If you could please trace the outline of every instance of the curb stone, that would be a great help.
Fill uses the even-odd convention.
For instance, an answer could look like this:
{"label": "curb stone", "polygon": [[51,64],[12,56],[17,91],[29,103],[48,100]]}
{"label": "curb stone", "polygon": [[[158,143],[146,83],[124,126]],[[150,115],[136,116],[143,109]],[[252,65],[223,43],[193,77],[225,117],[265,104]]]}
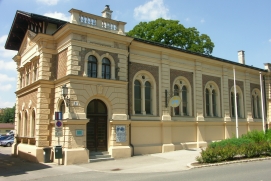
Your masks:
{"label": "curb stone", "polygon": [[247,162],[260,161],[267,160],[271,160],[271,157],[266,157],[264,158],[260,158],[248,159],[244,160],[230,161],[218,163],[209,164],[197,166],[192,166],[193,163],[199,163],[197,162],[189,163],[188,162],[187,167],[191,169],[196,168],[201,168],[206,167],[217,166],[230,164],[241,163]]}

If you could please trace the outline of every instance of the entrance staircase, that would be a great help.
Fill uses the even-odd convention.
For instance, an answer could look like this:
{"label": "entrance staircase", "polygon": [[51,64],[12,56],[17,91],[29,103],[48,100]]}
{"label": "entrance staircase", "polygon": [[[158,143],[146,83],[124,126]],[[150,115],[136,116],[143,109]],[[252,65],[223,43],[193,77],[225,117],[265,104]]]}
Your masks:
{"label": "entrance staircase", "polygon": [[90,152],[89,159],[90,157],[89,162],[90,163],[104,161],[113,160],[115,159],[110,156],[112,155],[109,155],[109,152]]}

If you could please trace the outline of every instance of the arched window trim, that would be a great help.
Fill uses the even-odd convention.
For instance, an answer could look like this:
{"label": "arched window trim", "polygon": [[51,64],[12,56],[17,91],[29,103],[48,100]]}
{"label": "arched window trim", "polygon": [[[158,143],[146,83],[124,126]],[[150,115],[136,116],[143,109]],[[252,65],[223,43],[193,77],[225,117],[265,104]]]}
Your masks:
{"label": "arched window trim", "polygon": [[[90,77],[97,78],[98,66],[98,62],[97,58],[93,55],[90,55],[88,58],[87,67],[87,76]],[[90,60],[90,59],[90,57],[94,57],[92,58],[91,59],[93,59],[94,60]],[[94,71],[94,67],[96,66],[96,68]]]}
{"label": "arched window trim", "polygon": [[22,136],[25,137],[29,136],[28,135],[27,132],[28,134],[29,126],[29,113],[26,109],[23,113],[23,132]]}
{"label": "arched window trim", "polygon": [[[111,63],[109,59],[105,57],[102,59],[102,78],[105,79],[110,79],[111,77]],[[109,70],[108,68],[109,66]]]}
{"label": "arched window trim", "polygon": [[88,60],[89,56],[94,56],[97,60],[97,77],[100,78],[98,74],[99,74],[99,61],[101,58],[99,54],[93,50],[94,51],[89,52],[85,55],[84,64],[84,71],[83,76],[86,76],[87,78],[88,74]]}
{"label": "arched window trim", "polygon": [[[210,117],[221,117],[220,99],[220,91],[218,85],[213,81],[208,81],[205,86],[204,90],[205,108],[205,116]],[[207,97],[206,92],[207,89],[209,93],[209,94],[208,98],[209,102],[206,101]],[[212,94],[215,92],[215,95]],[[209,109],[209,113],[208,115],[208,111]],[[208,105],[208,109],[207,107]]]}
{"label": "arched window trim", "polygon": [[110,75],[111,73],[110,78],[111,80],[115,80],[115,62],[113,57],[108,53],[105,54],[104,54],[100,57],[99,61],[99,65],[100,65],[98,70],[100,70],[97,72],[100,72],[99,78],[102,78],[102,62],[103,58],[107,58],[110,62],[110,70],[111,68]]}
{"label": "arched window trim", "polygon": [[30,127],[30,137],[35,137],[36,135],[36,128],[35,130],[36,124],[36,110],[34,107],[31,112],[31,116]]}
{"label": "arched window trim", "polygon": [[141,86],[141,100],[142,98],[141,105],[141,115],[146,115],[145,104],[145,84],[147,81],[150,82],[151,86],[151,109],[150,113],[151,115],[155,115],[157,114],[156,107],[157,109],[156,100],[156,83],[154,78],[151,73],[150,73],[146,71],[138,71],[133,78],[133,90],[132,88],[133,94],[133,103],[132,101],[133,109],[133,115],[139,115],[135,113],[135,99],[134,88],[134,84],[135,80],[138,80],[140,82]]}
{"label": "arched window trim", "polygon": [[[244,103],[243,94],[241,89],[237,84],[236,86],[236,92],[238,95],[239,100],[237,100],[237,110],[238,114],[241,114],[237,116],[240,118],[244,118]],[[235,102],[234,97],[231,96],[234,95],[234,87],[232,87],[230,91],[230,103],[231,117],[235,117]],[[239,101],[239,105],[238,103]]]}
{"label": "arched window trim", "polygon": [[16,129],[17,133],[17,134],[20,138],[22,136],[23,132],[22,133],[23,129],[23,113],[21,110],[18,115],[18,116],[17,131]]}
{"label": "arched window trim", "polygon": [[91,55],[96,57],[97,61],[97,78],[102,78],[102,62],[103,58],[107,58],[110,62],[110,78],[111,80],[115,80],[115,69],[116,67],[114,59],[109,53],[104,54],[100,56],[96,51],[92,50],[93,51],[89,52],[85,55],[84,64],[84,71],[83,76],[87,76],[88,74],[88,57],[91,56]]}
{"label": "arched window trim", "polygon": [[254,119],[258,119],[262,118],[262,109],[261,98],[261,94],[259,89],[255,88],[254,90],[253,88],[251,95],[252,93],[251,99],[252,97],[252,105],[251,110],[252,108],[252,114]]}
{"label": "arched window trim", "polygon": [[[179,88],[179,95],[181,98],[181,102],[177,109],[179,108],[179,115],[176,115],[174,110],[173,112],[173,116],[191,116],[193,115],[192,110],[192,97],[191,92],[192,94],[192,89],[190,84],[188,80],[184,77],[183,76],[179,76],[173,81],[172,90],[174,90],[174,86],[177,85]],[[183,88],[184,85],[186,88],[186,94],[187,98],[186,109],[187,113],[184,113],[184,105],[182,97],[183,96],[182,92]]]}

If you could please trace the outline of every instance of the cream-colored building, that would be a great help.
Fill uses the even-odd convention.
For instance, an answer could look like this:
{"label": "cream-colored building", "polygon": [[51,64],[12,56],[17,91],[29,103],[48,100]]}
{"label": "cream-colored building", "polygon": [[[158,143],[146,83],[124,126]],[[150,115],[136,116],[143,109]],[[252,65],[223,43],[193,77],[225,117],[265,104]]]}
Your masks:
{"label": "cream-colored building", "polygon": [[[125,31],[125,22],[117,21],[111,19],[112,12],[107,5],[101,16],[94,15],[74,9],[70,9],[71,17],[70,22],[54,19],[40,15],[17,11],[6,44],[4,48],[19,51],[13,59],[17,64],[18,75],[16,97],[16,119],[15,123],[16,141],[13,146],[13,154],[32,161],[43,162],[43,148],[59,145],[63,146],[63,158],[61,163],[66,164],[85,163],[89,161],[90,152],[106,151],[114,158],[129,157],[133,155],[166,152],[183,149],[203,147],[210,142],[229,138],[236,134],[236,110],[238,115],[238,136],[255,129],[260,130],[269,123],[271,110],[270,103],[270,64],[266,64],[264,69],[245,65],[244,51],[239,52],[240,63],[234,62],[219,58],[186,51],[181,49],[126,36]],[[62,134],[55,125],[55,112],[63,112],[63,123]],[[233,67],[236,73],[237,110],[235,109]],[[178,96],[180,103],[178,107],[172,107],[172,96]],[[261,94],[260,71],[263,79],[263,94]],[[68,89],[68,94],[63,96],[62,91],[65,85]],[[263,118],[263,113],[268,116]]]}

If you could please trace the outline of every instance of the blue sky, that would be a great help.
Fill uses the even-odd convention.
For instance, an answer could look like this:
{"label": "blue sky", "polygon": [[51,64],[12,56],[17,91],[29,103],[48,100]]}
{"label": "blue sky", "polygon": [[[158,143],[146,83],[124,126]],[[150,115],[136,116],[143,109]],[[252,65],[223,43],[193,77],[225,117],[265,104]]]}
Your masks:
{"label": "blue sky", "polygon": [[149,21],[154,20],[160,17],[167,19],[179,20],[185,27],[195,27],[200,33],[209,35],[215,46],[212,55],[221,58],[236,62],[238,63],[237,52],[244,49],[245,53],[246,64],[260,68],[264,68],[264,63],[271,63],[271,23],[270,19],[271,15],[271,0],[174,0],[81,0],[0,0],[0,20],[1,24],[0,33],[0,108],[11,107],[15,104],[16,100],[15,92],[16,90],[16,66],[12,59],[17,52],[3,49],[16,12],[16,10],[19,10],[66,20],[69,21],[70,15],[68,11],[73,8],[81,10],[92,14],[99,15],[106,5],[110,5],[111,10],[113,10],[113,19],[121,21],[127,22],[125,31],[129,31],[137,24],[141,21]]}

